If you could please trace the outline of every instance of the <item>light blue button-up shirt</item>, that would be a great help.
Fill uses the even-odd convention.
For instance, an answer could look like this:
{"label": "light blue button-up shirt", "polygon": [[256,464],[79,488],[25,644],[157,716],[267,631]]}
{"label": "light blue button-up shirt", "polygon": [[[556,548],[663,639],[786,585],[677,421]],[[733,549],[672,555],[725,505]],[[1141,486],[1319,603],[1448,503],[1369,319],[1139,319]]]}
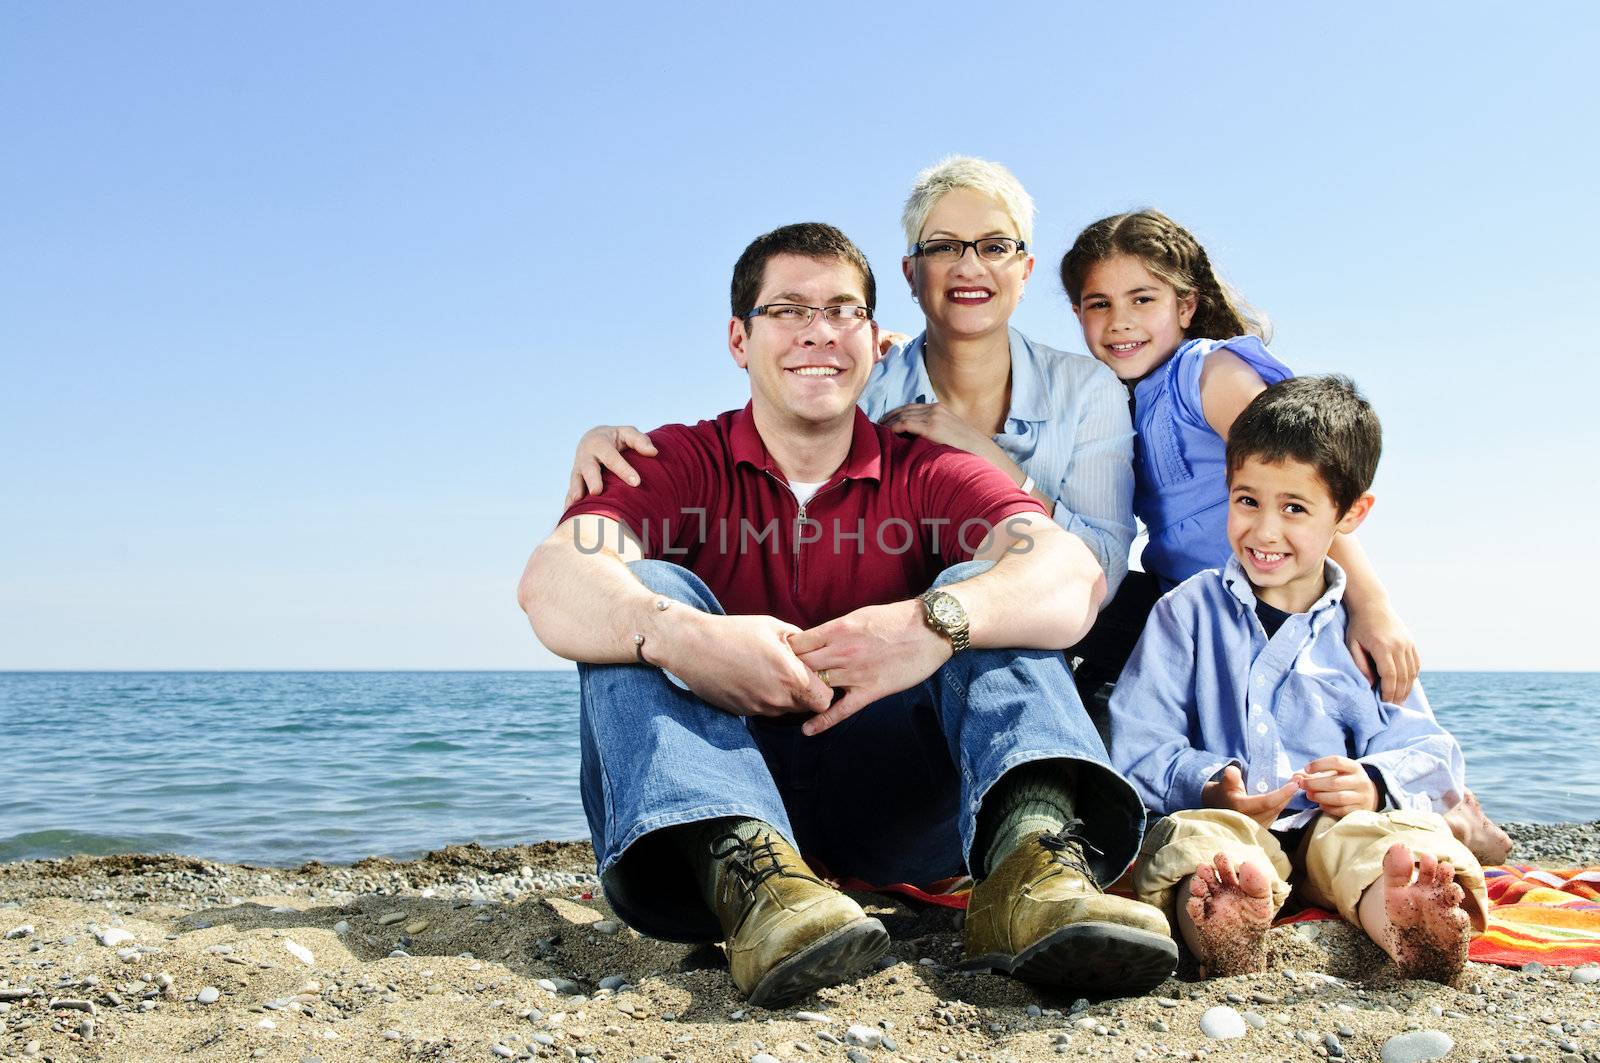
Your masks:
{"label": "light blue button-up shirt", "polygon": [[[1328,589],[1307,613],[1291,614],[1270,641],[1255,613],[1255,594],[1236,558],[1225,569],[1200,572],[1160,600],[1110,699],[1110,750],[1113,765],[1132,782],[1148,809],[1161,814],[1201,807],[1201,788],[1230,763],[1239,766],[1250,794],[1269,793],[1317,757],[1342,754],[1358,761],[1382,778],[1390,808],[1442,812],[1465,793],[1463,754],[1455,740],[1436,723],[1419,683],[1402,705],[1383,701],[1360,674],[1345,644],[1344,573],[1334,561],[1325,561]],[[1317,810],[1303,793],[1296,796],[1274,826],[1280,829],[1308,823]]]}
{"label": "light blue button-up shirt", "polygon": [[[1129,548],[1136,532],[1133,517],[1132,429],[1126,390],[1113,372],[1090,357],[1059,351],[1033,342],[1013,328],[1009,332],[1011,363],[1011,399],[1003,431],[992,438],[1055,502],[1053,517],[1059,525],[1084,541],[1105,571],[1108,602],[1127,573]],[[902,404],[939,402],[927,373],[924,357],[925,333],[904,347],[894,349],[876,367],[858,404],[875,421]]]}

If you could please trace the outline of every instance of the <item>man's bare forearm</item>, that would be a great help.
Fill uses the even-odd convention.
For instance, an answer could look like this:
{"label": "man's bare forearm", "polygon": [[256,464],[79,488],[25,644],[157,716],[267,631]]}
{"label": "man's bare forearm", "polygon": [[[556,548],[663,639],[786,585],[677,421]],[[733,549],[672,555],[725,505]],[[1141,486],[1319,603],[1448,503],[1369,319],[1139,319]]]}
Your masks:
{"label": "man's bare forearm", "polygon": [[658,597],[628,571],[627,562],[641,557],[636,544],[621,532],[619,523],[600,516],[579,516],[564,523],[531,554],[518,588],[518,599],[541,643],[559,656],[588,663],[623,663],[635,660],[634,633],[645,634],[645,658],[653,660],[651,648],[663,645],[662,626],[677,621],[686,610],[659,611],[655,605]]}
{"label": "man's bare forearm", "polygon": [[1079,641],[1091,626],[1105,592],[1105,577],[1100,565],[1082,541],[1041,516],[1023,526],[1008,522],[1016,533],[989,571],[944,588],[960,599],[969,617],[971,645],[984,648],[1063,649]]}

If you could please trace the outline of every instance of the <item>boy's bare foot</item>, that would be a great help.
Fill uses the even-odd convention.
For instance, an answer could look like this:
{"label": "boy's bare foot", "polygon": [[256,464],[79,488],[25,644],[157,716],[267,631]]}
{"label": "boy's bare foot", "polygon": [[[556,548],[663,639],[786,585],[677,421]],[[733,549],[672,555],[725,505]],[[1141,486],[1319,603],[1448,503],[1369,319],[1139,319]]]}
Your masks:
{"label": "boy's bare foot", "polygon": [[1265,966],[1265,933],[1269,929],[1274,911],[1270,882],[1262,870],[1253,863],[1245,862],[1235,871],[1227,855],[1218,852],[1211,864],[1200,864],[1189,880],[1189,897],[1180,914],[1180,929],[1200,964],[1202,977],[1223,977],[1260,971]]}
{"label": "boy's bare foot", "polygon": [[1472,792],[1468,790],[1460,801],[1443,815],[1455,837],[1464,844],[1483,865],[1504,864],[1513,846],[1510,837],[1486,815]]}
{"label": "boy's bare foot", "polygon": [[1461,906],[1465,893],[1455,881],[1453,866],[1424,853],[1415,858],[1416,878],[1413,882],[1413,854],[1403,843],[1395,843],[1385,855],[1381,884],[1389,939],[1377,941],[1392,956],[1403,978],[1422,978],[1450,985],[1464,969],[1470,937],[1469,918]]}

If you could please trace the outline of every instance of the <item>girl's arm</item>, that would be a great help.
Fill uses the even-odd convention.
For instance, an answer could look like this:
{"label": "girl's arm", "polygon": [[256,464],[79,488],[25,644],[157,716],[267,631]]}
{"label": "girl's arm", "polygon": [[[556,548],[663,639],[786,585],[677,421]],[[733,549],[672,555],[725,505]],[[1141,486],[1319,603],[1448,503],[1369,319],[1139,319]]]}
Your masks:
{"label": "girl's arm", "polygon": [[1349,615],[1346,637],[1346,643],[1358,668],[1369,683],[1379,680],[1381,697],[1385,702],[1402,703],[1409,696],[1420,670],[1418,649],[1407,627],[1391,607],[1387,593],[1358,539],[1353,535],[1338,534],[1328,553],[1346,572],[1347,584],[1344,601]]}
{"label": "girl's arm", "polygon": [[[1338,535],[1329,553],[1345,571],[1348,579],[1345,601],[1349,614],[1346,643],[1357,666],[1369,682],[1380,680],[1383,700],[1402,703],[1409,695],[1420,669],[1419,653],[1411,634],[1389,604],[1388,595],[1360,544],[1353,536]],[[1200,375],[1201,403],[1208,423],[1225,442],[1235,418],[1267,386],[1248,363],[1224,347],[1209,354]]]}

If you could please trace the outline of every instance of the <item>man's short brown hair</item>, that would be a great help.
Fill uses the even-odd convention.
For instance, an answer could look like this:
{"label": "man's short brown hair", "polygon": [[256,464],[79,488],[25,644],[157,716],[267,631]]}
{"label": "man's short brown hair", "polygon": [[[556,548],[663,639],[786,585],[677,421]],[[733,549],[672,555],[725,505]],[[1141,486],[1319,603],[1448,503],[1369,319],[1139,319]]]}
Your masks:
{"label": "man's short brown hair", "polygon": [[731,289],[731,306],[733,317],[744,319],[754,307],[759,296],[767,263],[775,256],[789,254],[820,260],[840,260],[857,268],[862,275],[865,301],[870,313],[875,311],[876,290],[874,276],[865,255],[842,231],[826,223],[808,222],[786,225],[758,237],[743,251],[734,268]]}

